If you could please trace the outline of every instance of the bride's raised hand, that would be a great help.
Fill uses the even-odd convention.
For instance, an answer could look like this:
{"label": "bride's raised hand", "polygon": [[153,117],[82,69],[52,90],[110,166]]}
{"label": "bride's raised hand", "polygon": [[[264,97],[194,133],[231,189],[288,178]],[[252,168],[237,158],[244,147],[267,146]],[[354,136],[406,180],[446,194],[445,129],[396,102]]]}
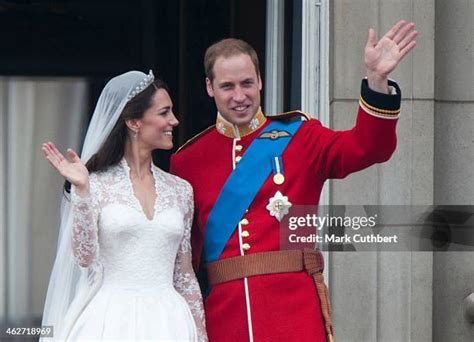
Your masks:
{"label": "bride's raised hand", "polygon": [[86,167],[75,152],[71,148],[66,151],[69,160],[65,158],[52,142],[47,142],[42,145],[42,150],[49,163],[67,180],[76,187],[76,192],[81,195],[86,195],[89,191],[89,173]]}

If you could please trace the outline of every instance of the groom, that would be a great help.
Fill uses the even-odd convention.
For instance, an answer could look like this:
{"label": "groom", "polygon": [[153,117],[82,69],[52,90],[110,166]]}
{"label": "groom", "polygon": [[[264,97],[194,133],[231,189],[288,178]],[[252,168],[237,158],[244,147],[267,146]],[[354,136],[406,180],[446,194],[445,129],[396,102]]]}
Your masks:
{"label": "groom", "polygon": [[368,77],[363,80],[356,123],[353,129],[346,131],[336,131],[323,127],[320,122],[298,111],[266,117],[260,107],[260,92],[262,88],[258,58],[254,49],[243,40],[225,39],[209,47],[204,60],[208,95],[214,99],[218,111],[215,125],[188,141],[171,159],[171,171],[191,183],[195,192],[195,217],[192,239],[195,269],[204,264],[207,270],[210,291],[205,303],[209,341],[318,341],[333,340],[333,330],[327,290],[322,277],[323,261],[319,251],[280,251],[279,223],[291,205],[317,205],[324,182],[330,178],[343,178],[352,173],[389,159],[396,147],[396,125],[400,110],[401,93],[397,83],[388,80],[388,76],[415,45],[414,23],[399,21],[378,41],[374,30],[370,29],[364,57]]}

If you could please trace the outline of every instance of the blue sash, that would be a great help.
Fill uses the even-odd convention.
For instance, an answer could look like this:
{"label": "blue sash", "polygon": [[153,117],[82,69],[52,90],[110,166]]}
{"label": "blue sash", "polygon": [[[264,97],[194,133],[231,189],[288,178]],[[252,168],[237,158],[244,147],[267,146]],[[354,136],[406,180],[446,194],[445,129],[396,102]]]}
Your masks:
{"label": "blue sash", "polygon": [[249,206],[272,171],[271,157],[283,155],[282,154],[294,135],[301,125],[303,121],[284,122],[272,121],[251,144],[241,160],[229,177],[223,187],[209,215],[205,230],[204,253],[206,262],[212,262],[218,260],[228,241]]}

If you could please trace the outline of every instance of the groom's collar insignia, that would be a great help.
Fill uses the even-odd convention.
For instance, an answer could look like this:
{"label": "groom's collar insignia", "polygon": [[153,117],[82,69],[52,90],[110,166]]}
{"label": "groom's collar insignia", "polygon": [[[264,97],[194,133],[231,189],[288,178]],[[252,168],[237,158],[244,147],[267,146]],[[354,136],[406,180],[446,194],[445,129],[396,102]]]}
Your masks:
{"label": "groom's collar insignia", "polygon": [[273,130],[269,132],[265,132],[259,135],[258,139],[265,139],[276,140],[280,138],[289,137],[292,135],[288,132],[283,130]]}
{"label": "groom's collar insignia", "polygon": [[250,122],[244,125],[238,126],[233,124],[228,121],[218,112],[216,123],[216,128],[219,133],[230,138],[239,139],[256,131],[262,127],[267,120],[260,107],[257,112]]}

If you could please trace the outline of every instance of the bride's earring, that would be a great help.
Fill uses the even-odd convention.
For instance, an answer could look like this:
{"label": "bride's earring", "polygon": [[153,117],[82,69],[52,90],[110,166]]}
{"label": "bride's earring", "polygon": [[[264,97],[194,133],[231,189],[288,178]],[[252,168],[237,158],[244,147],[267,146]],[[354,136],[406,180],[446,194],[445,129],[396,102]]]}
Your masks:
{"label": "bride's earring", "polygon": [[134,131],[134,136],[133,134],[134,139],[137,139],[138,137],[138,131]]}

